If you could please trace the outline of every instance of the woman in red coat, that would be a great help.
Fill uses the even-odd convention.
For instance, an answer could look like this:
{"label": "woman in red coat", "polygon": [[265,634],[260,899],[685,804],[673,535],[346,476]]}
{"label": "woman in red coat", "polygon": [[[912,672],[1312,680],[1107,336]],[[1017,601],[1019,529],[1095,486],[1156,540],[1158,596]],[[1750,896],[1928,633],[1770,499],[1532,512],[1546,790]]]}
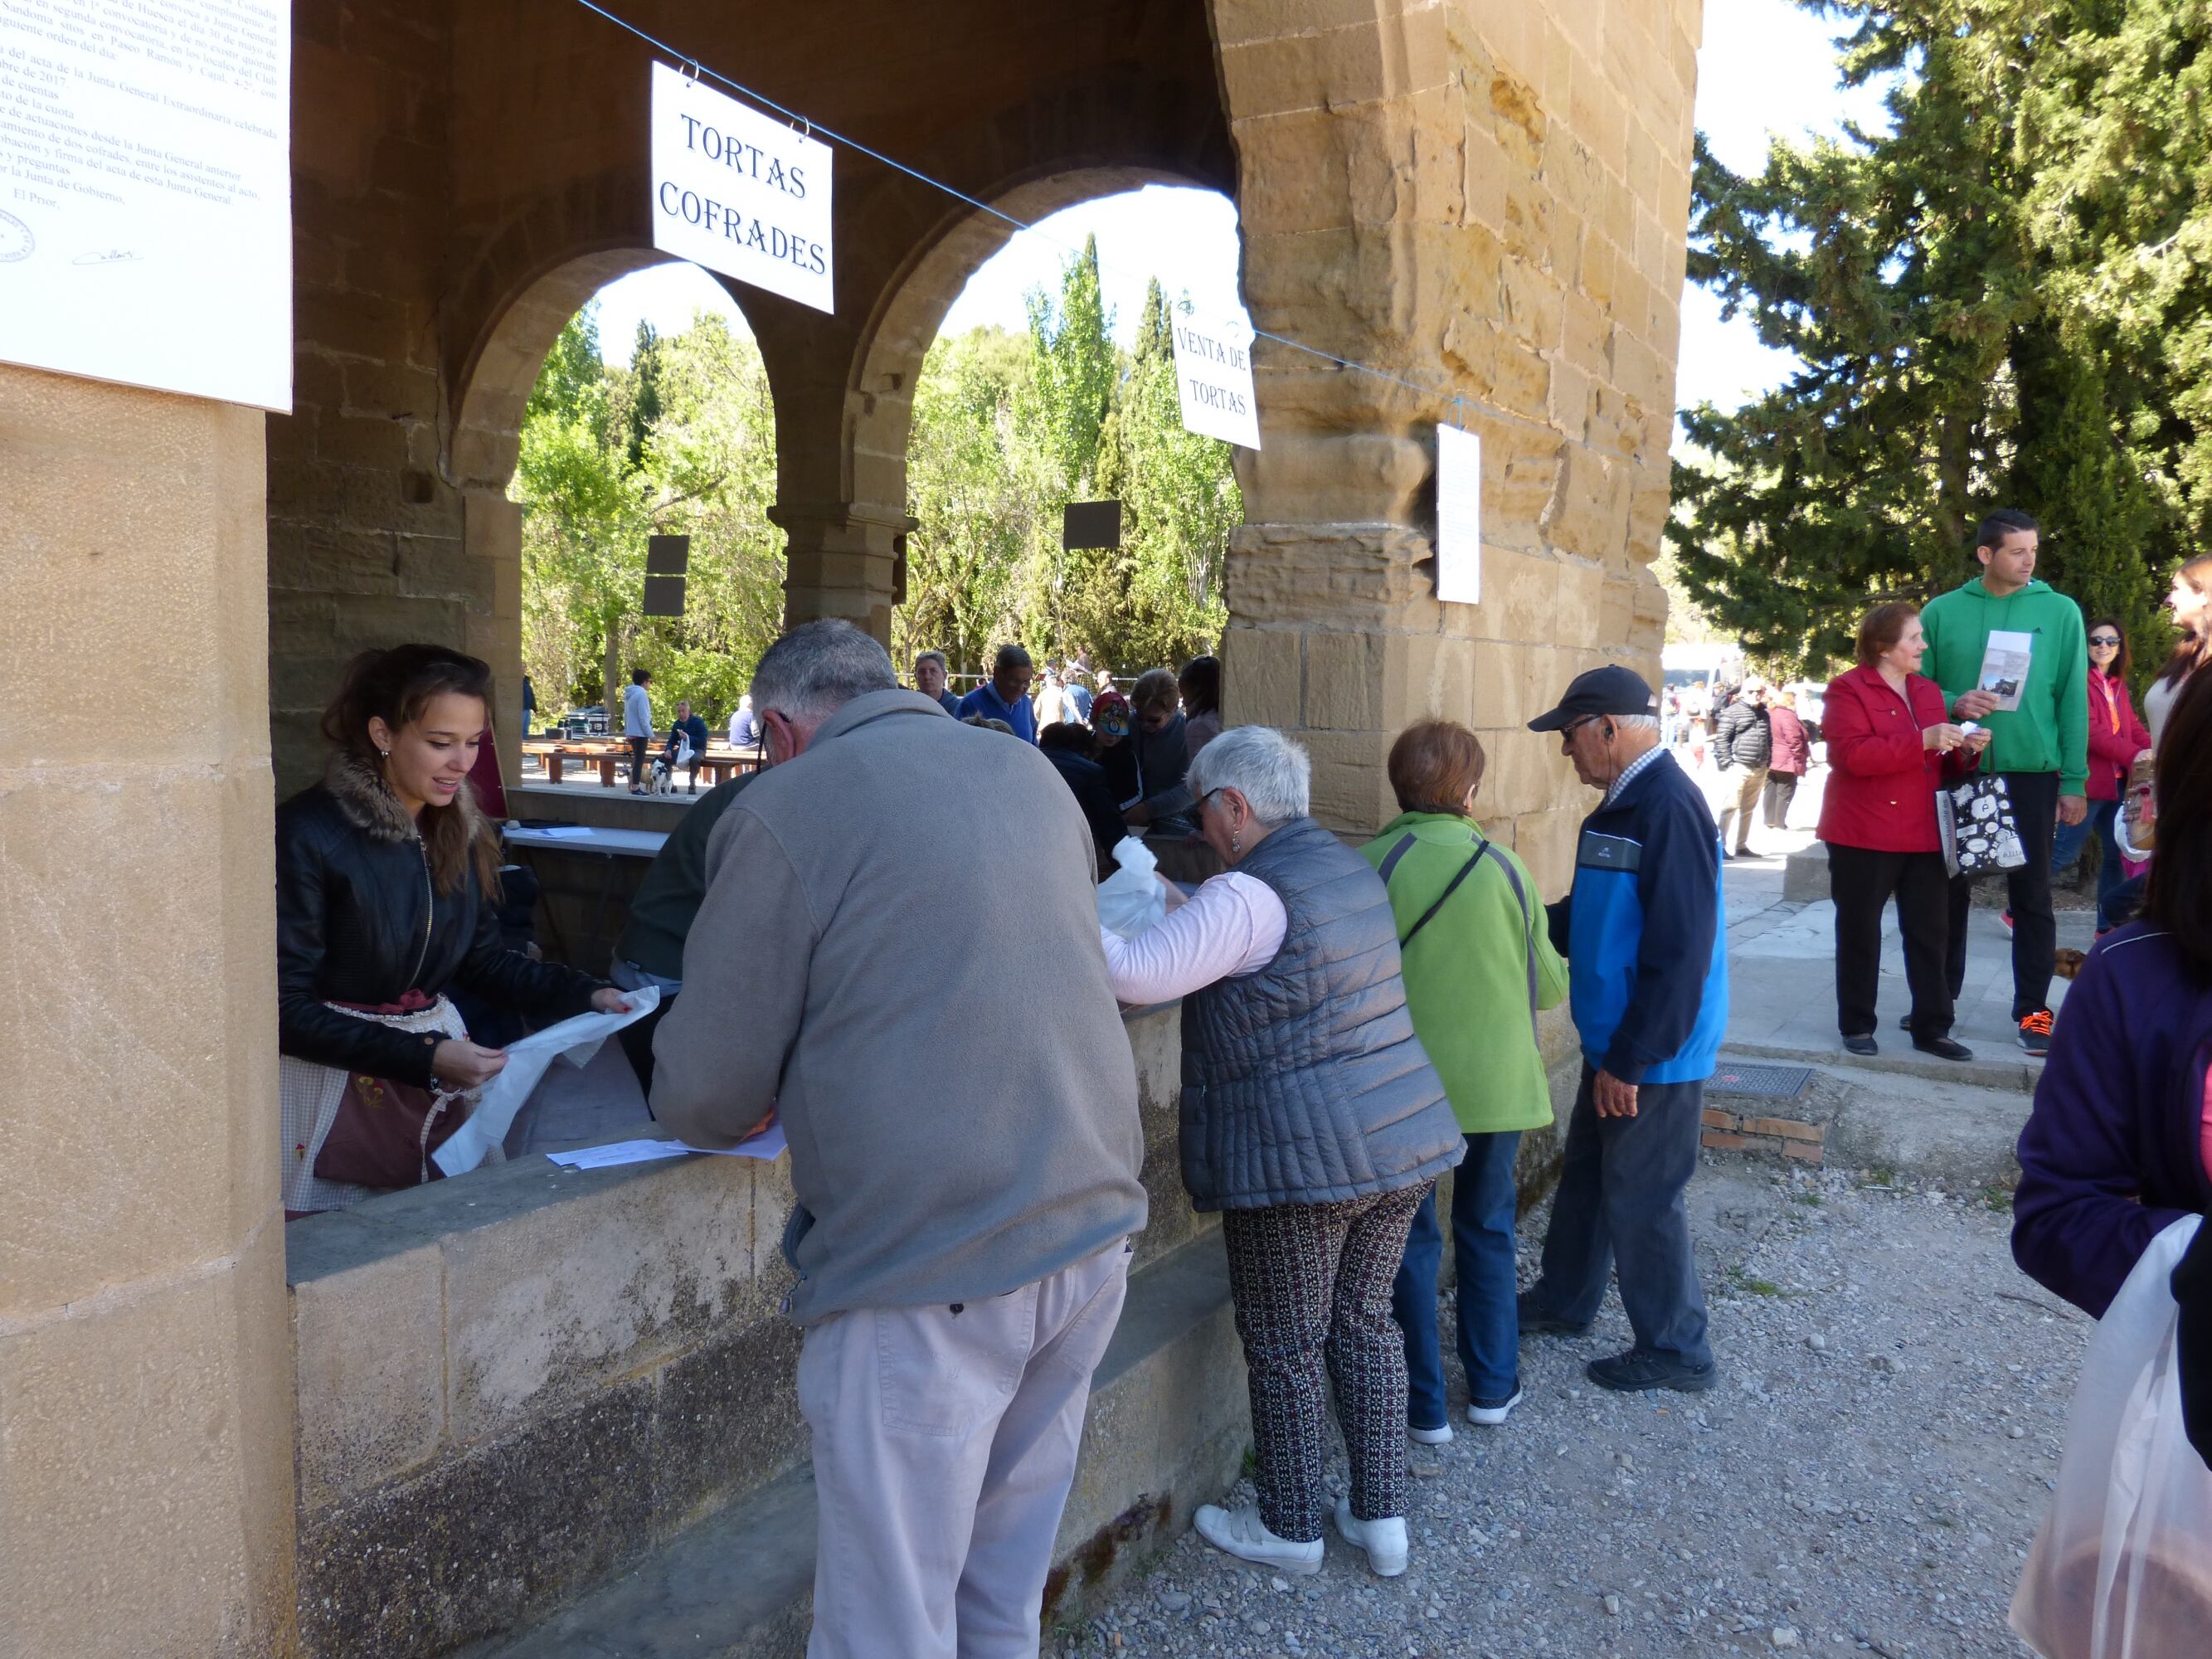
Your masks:
{"label": "woman in red coat", "polygon": [[1939,838],[1935,798],[1950,755],[1978,756],[1990,738],[1948,722],[1942,690],[1917,672],[1925,647],[1917,611],[1907,604],[1878,605],[1863,620],[1856,636],[1859,666],[1832,680],[1826,693],[1823,723],[1830,769],[1817,835],[1827,844],[1836,919],[1838,1006],[1844,1048],[1856,1054],[1875,1054],[1881,910],[1894,894],[1913,1006],[1909,1022],[1916,1048],[1948,1060],[1970,1060],[1972,1053],[1948,1036],[1954,1012],[1946,976],[1948,878]]}
{"label": "woman in red coat", "polygon": [[2124,878],[2113,828],[2134,761],[2154,748],[2149,733],[2133,708],[2126,681],[2130,665],[2130,647],[2119,620],[2105,616],[2087,629],[2089,669],[2085,685],[2088,705],[2088,811],[2081,824],[2059,827],[2052,867],[2054,874],[2069,867],[2093,835],[2104,853],[2098,873],[2098,935],[2101,937],[2116,925],[2107,908],[2112,894]]}

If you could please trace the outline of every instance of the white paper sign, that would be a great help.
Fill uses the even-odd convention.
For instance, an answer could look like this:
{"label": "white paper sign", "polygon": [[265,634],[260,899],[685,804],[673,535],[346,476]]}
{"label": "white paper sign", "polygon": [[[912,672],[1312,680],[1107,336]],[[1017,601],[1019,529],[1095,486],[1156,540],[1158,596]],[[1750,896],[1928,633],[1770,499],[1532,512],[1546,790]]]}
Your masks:
{"label": "white paper sign", "polygon": [[827,313],[834,312],[830,148],[658,62],[652,68],[651,160],[653,243],[656,248]]}
{"label": "white paper sign", "polygon": [[0,361],[288,412],[292,395],[289,0],[0,0]]}
{"label": "white paper sign", "polygon": [[1176,311],[1171,313],[1171,331],[1182,424],[1187,430],[1255,450],[1261,448],[1250,355],[1253,331],[1239,319]]}
{"label": "white paper sign", "polygon": [[1479,436],[1456,426],[1439,425],[1437,430],[1437,593],[1439,601],[1474,605],[1480,602],[1480,451]]}
{"label": "white paper sign", "polygon": [[2033,636],[2026,631],[1993,630],[1986,637],[1984,662],[1977,683],[1978,689],[1997,695],[1996,709],[2002,711],[2018,711],[2031,665]]}

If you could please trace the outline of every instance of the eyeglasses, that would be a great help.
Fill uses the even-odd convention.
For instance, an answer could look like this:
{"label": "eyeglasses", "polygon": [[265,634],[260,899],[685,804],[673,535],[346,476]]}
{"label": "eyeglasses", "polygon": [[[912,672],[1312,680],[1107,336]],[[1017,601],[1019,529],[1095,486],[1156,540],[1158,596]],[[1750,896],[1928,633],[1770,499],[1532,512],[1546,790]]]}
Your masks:
{"label": "eyeglasses", "polygon": [[1578,718],[1559,729],[1562,742],[1570,741],[1579,730],[1604,718],[1603,714],[1595,714]]}

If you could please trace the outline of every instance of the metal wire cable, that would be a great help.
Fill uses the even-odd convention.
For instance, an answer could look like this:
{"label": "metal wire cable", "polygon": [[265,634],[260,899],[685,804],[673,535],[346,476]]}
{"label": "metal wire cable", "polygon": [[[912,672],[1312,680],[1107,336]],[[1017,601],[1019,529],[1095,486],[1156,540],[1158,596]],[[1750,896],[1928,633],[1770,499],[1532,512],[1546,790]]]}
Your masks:
{"label": "metal wire cable", "polygon": [[[1081,252],[1039,228],[866,143],[813,119],[681,51],[594,0],[574,0],[577,4],[641,40],[699,78],[713,79],[753,103],[785,118],[806,134],[846,148],[1053,246],[1080,258]],[[1510,423],[1540,431],[1552,431],[1528,417],[1461,392],[1449,385],[1425,385],[1255,325],[1252,333],[1258,338],[1449,404],[1453,425],[1460,425],[1460,410],[1470,404]],[[1132,276],[1101,262],[1101,269],[1115,269],[1116,276]]]}

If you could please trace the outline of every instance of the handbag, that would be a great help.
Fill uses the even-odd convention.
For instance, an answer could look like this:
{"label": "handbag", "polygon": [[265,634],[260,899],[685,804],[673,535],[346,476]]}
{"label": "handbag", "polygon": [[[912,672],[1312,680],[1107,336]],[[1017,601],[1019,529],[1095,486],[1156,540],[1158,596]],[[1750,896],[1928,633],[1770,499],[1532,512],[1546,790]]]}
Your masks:
{"label": "handbag", "polygon": [[[317,1179],[385,1189],[416,1186],[443,1176],[431,1156],[465,1120],[467,1091],[443,1091],[350,1071],[328,1133],[317,1153],[312,1171]],[[374,1006],[347,1006],[347,1010],[383,1021],[422,1012],[433,1005],[420,992],[410,992],[402,1003]]]}
{"label": "handbag", "polygon": [[2028,861],[2003,777],[1978,771],[1959,782],[1941,787],[1937,794],[1937,814],[1943,854],[1951,877],[1975,877],[2023,867]]}

